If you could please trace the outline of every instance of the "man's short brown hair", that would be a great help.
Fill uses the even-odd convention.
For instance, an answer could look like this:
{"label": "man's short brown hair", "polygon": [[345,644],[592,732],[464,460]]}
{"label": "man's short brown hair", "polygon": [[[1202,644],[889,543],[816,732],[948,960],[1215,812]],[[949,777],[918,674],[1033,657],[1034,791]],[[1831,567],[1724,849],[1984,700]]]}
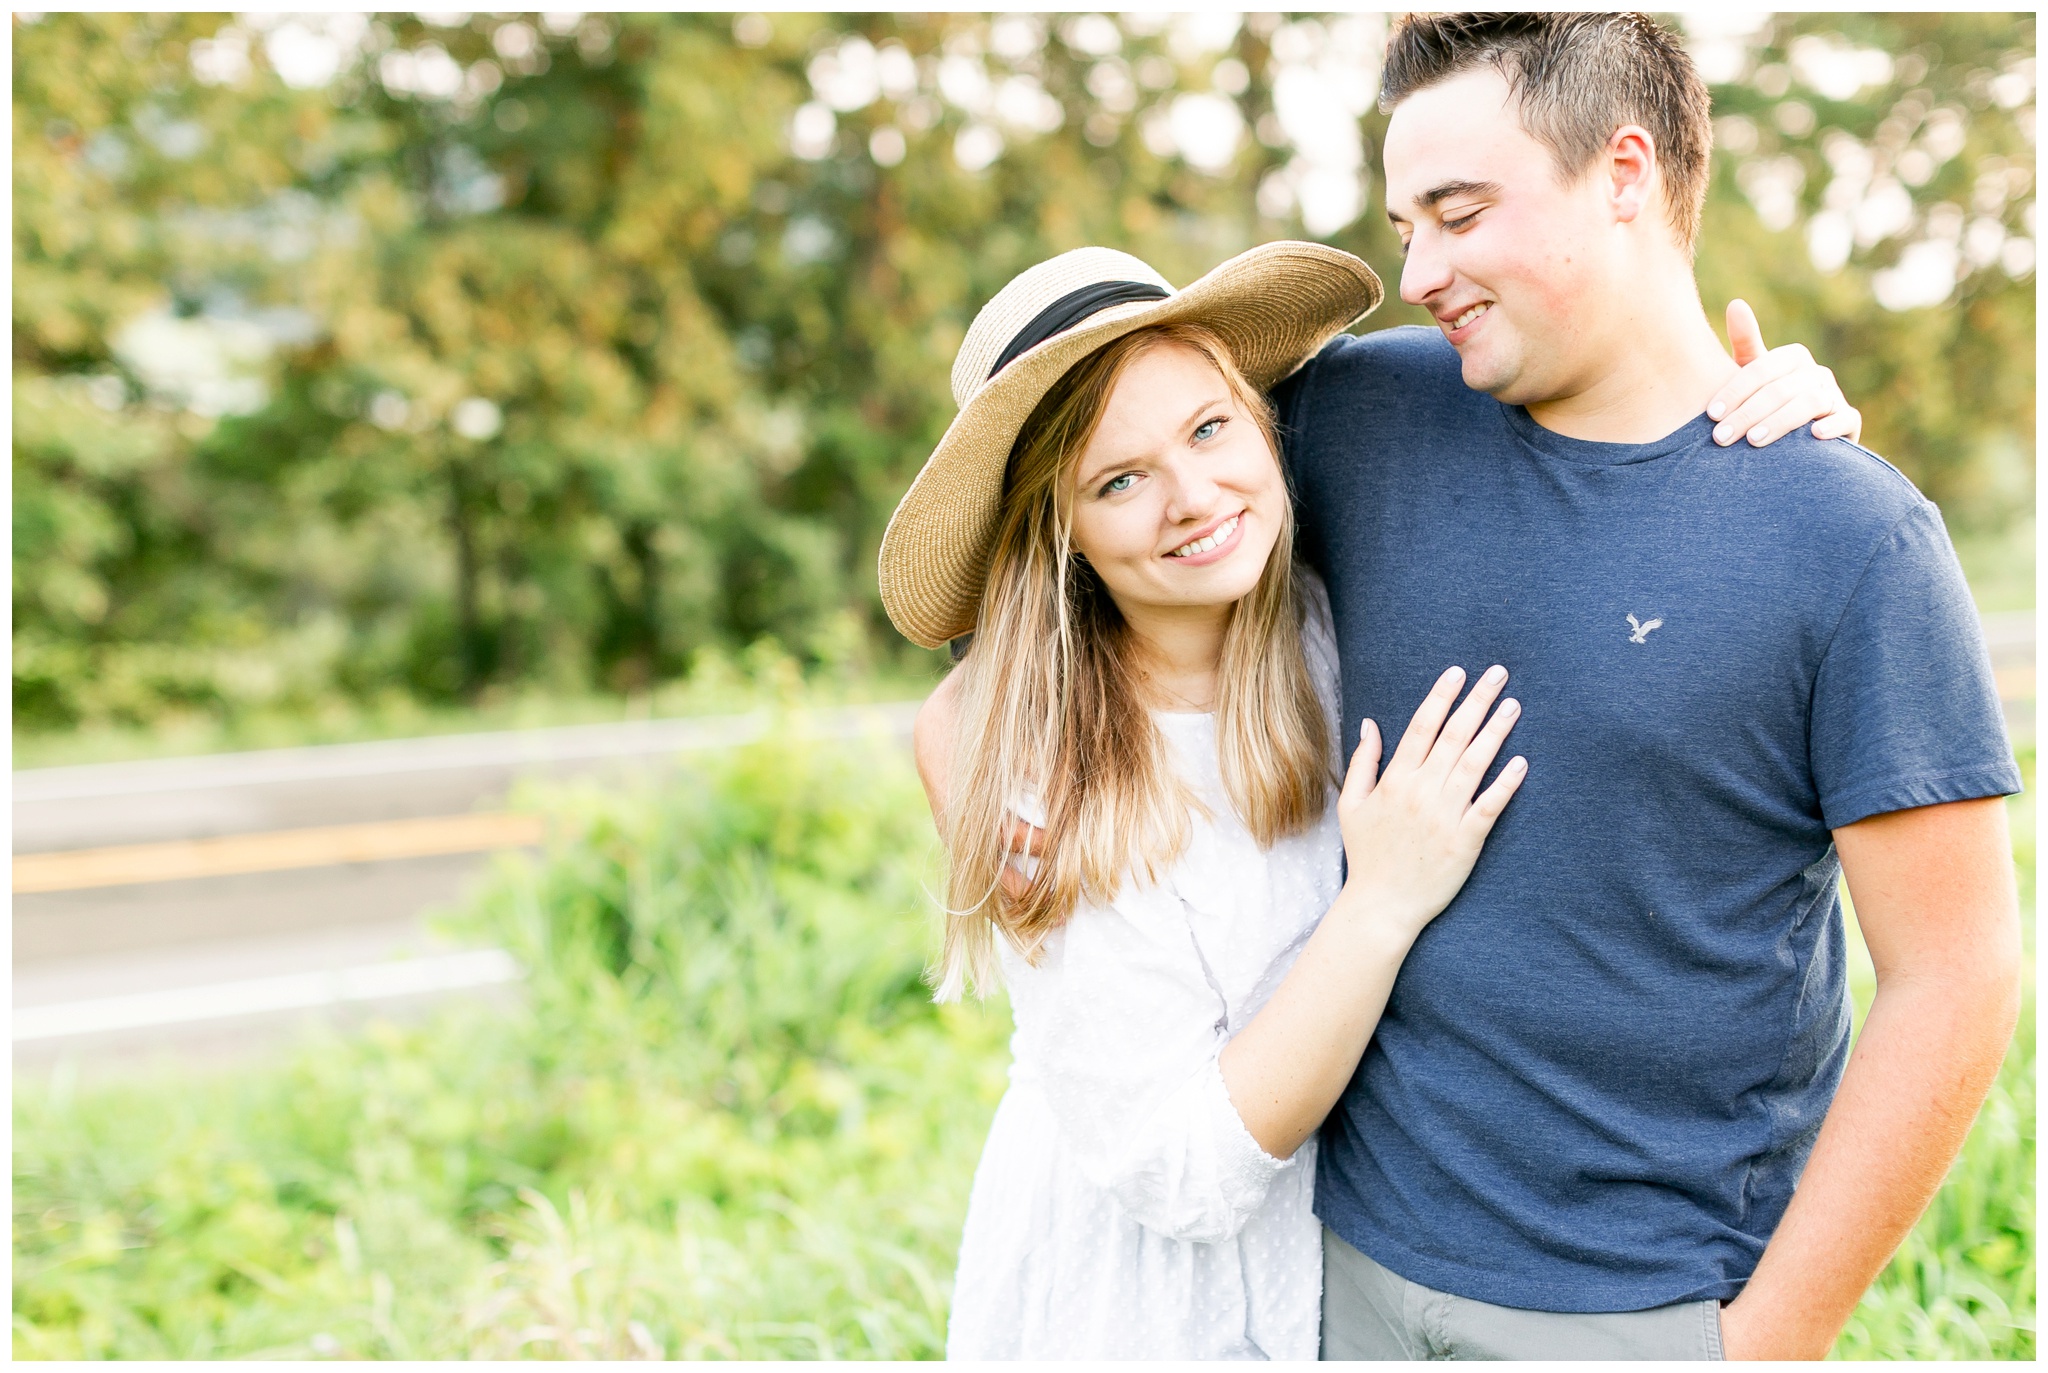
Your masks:
{"label": "man's short brown hair", "polygon": [[1577,176],[1604,150],[1618,127],[1636,123],[1652,135],[1671,222],[1688,252],[1696,244],[1707,187],[1712,138],[1709,93],[1676,35],[1642,13],[1499,13],[1412,14],[1397,21],[1390,38],[1382,78],[1380,109],[1390,111],[1408,96],[1469,70],[1491,66],[1500,72],[1513,93],[1525,131],[1551,150],[1562,176]]}

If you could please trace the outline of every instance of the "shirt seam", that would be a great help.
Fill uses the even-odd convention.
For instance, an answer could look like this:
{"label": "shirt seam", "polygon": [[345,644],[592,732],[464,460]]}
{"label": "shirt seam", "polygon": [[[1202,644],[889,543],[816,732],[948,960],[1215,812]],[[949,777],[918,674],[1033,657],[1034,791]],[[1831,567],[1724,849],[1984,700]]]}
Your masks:
{"label": "shirt seam", "polygon": [[[1895,519],[1873,542],[1864,563],[1829,632],[1814,678],[1816,690],[1849,611],[1853,606],[1880,552],[1907,521],[1920,514],[1931,504],[1923,496]],[[1813,700],[1810,693],[1809,706],[1809,750],[1811,747],[1811,715]]]}
{"label": "shirt seam", "polygon": [[[1983,762],[1965,767],[1884,778],[1857,786],[1833,804],[1823,799],[1822,810],[1857,811],[1867,797],[1919,786],[1936,786],[1942,783],[1983,779],[2004,786],[2017,766],[2009,759],[2003,758],[1993,762]],[[1830,830],[1887,812],[1881,808],[1861,812],[1854,820],[1829,821]],[[2009,790],[2001,790],[1998,795],[2015,794]],[[1955,799],[1983,799],[1979,797]]]}
{"label": "shirt seam", "polygon": [[1578,440],[1548,430],[1527,413],[1526,409],[1495,400],[1496,410],[1504,427],[1515,444],[1545,461],[1561,463],[1578,470],[1594,471],[1643,466],[1684,455],[1699,444],[1680,433],[1701,419],[1697,415],[1662,439],[1634,445],[1613,445],[1637,448],[1652,448],[1668,440],[1669,446],[1644,455],[1617,462],[1582,460],[1560,452],[1551,452],[1524,431],[1511,412],[1520,409],[1527,424],[1544,434],[1552,434],[1569,442],[1595,442]]}
{"label": "shirt seam", "polygon": [[[1919,513],[1920,506],[1928,504],[1922,496],[1919,503],[1911,506],[1886,527],[1879,537],[1873,541],[1864,562],[1829,631],[1814,671],[1809,690],[1806,720],[1806,741],[1808,772],[1812,772],[1814,740],[1814,719],[1820,685],[1843,626],[1878,555],[1909,518]],[[1826,808],[1824,800],[1822,806],[1824,816]]]}
{"label": "shirt seam", "polygon": [[[1797,1134],[1785,1132],[1782,1122],[1782,1098],[1786,1089],[1784,1076],[1793,1048],[1797,1046],[1800,1014],[1807,1001],[1806,990],[1814,960],[1819,956],[1825,931],[1815,936],[1794,968],[1794,992],[1784,1028],[1781,1055],[1765,1085],[1764,1111],[1769,1131],[1769,1148],[1751,1156],[1747,1161],[1741,1196],[1744,1233],[1749,1233],[1758,1165],[1762,1158],[1779,1156],[1797,1140]],[[1839,895],[1825,890],[1816,897],[1815,906],[1826,910],[1809,909],[1808,917],[1795,923],[1787,935],[1789,939],[1816,917],[1839,921]],[[1825,1058],[1815,1074],[1817,1080],[1826,1063]],[[1822,1115],[1832,1108],[1833,1092]],[[1846,997],[1846,980],[1840,984]]]}

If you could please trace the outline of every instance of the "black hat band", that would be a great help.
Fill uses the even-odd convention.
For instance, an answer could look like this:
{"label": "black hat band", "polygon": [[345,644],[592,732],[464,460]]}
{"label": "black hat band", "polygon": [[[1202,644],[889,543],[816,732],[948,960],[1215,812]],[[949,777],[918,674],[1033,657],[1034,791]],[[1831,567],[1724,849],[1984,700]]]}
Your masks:
{"label": "black hat band", "polygon": [[1060,297],[1038,313],[1009,341],[988,374],[991,379],[1012,361],[1040,343],[1074,327],[1101,310],[1117,304],[1166,299],[1171,294],[1155,284],[1131,281],[1106,281],[1083,286]]}

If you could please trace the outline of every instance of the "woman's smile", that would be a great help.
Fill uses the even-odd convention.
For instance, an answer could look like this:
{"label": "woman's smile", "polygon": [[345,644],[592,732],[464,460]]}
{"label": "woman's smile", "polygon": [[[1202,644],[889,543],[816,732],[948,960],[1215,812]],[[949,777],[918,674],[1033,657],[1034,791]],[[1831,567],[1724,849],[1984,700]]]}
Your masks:
{"label": "woman's smile", "polygon": [[1245,511],[1239,510],[1166,554],[1167,558],[1187,566],[1205,566],[1222,560],[1234,552],[1239,543]]}

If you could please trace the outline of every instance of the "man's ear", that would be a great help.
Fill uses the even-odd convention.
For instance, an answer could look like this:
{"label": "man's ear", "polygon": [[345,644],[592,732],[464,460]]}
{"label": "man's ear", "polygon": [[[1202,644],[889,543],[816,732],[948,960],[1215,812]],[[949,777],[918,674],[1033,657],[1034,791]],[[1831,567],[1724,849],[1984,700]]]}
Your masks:
{"label": "man's ear", "polygon": [[1655,198],[1660,177],[1654,138],[1647,130],[1637,125],[1624,125],[1613,134],[1604,155],[1610,204],[1618,222],[1632,223],[1648,212]]}

